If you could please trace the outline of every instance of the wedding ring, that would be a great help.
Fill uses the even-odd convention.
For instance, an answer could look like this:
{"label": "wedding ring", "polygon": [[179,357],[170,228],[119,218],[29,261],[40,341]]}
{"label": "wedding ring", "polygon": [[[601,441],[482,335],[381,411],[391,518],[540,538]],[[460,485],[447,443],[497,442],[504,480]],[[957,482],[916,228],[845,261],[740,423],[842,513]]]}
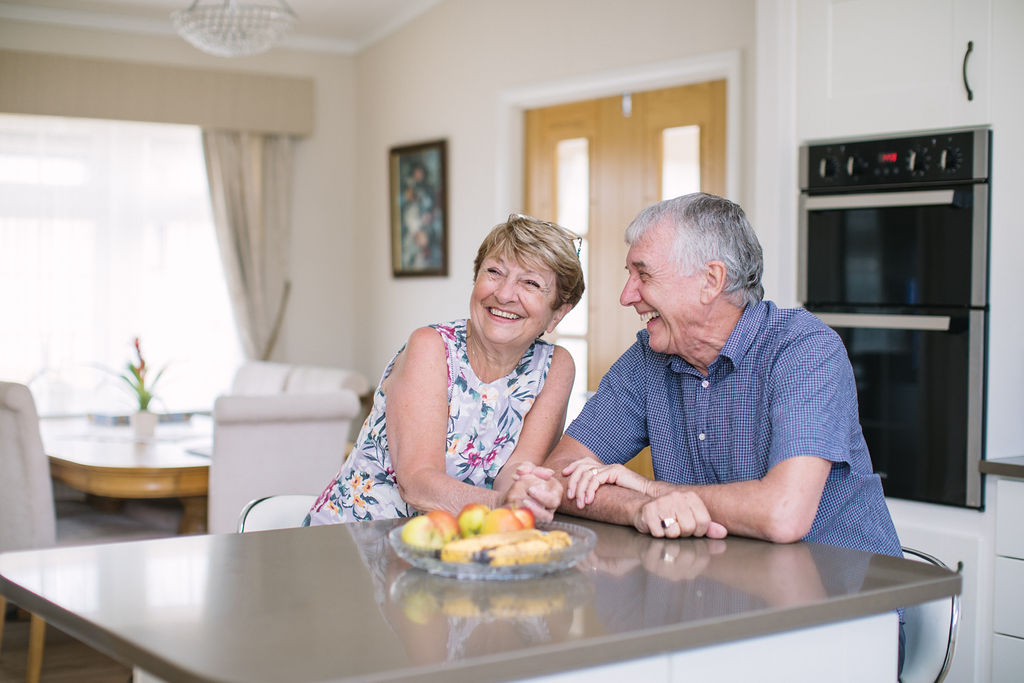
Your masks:
{"label": "wedding ring", "polygon": [[677,524],[677,520],[674,518],[661,519],[661,525],[663,529],[668,529],[669,527]]}

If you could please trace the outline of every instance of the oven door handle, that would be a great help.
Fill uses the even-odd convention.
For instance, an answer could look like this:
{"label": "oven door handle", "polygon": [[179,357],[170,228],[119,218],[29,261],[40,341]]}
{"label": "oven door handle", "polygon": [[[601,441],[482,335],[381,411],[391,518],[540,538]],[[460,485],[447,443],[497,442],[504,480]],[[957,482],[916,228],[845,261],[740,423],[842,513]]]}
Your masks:
{"label": "oven door handle", "polygon": [[950,330],[951,316],[917,315],[856,314],[846,313],[814,313],[820,320],[831,327],[884,329],[901,330],[946,331]]}
{"label": "oven door handle", "polygon": [[909,206],[923,206],[928,205],[943,206],[952,205],[954,201],[954,190],[910,191],[840,195],[810,196],[804,197],[804,209],[809,210],[823,210],[896,207]]}

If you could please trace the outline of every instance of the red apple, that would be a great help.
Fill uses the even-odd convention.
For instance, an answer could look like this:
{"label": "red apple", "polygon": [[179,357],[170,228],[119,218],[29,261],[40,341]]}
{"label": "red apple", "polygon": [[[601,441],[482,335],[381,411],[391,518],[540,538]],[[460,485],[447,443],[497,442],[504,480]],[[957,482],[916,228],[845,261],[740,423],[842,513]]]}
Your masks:
{"label": "red apple", "polygon": [[535,517],[533,513],[529,508],[523,507],[516,507],[511,509],[513,513],[521,523],[523,528],[527,529],[535,527]]}
{"label": "red apple", "polygon": [[501,507],[491,510],[484,519],[480,532],[481,535],[511,531],[522,529],[523,525],[514,513],[508,508]]}
{"label": "red apple", "polygon": [[458,522],[455,516],[444,510],[434,510],[427,513],[426,517],[431,520],[437,532],[442,537],[442,544],[459,537],[460,530]]}
{"label": "red apple", "polygon": [[463,538],[479,535],[484,519],[491,510],[488,506],[481,503],[469,503],[463,507],[458,516],[457,520],[460,533]]}

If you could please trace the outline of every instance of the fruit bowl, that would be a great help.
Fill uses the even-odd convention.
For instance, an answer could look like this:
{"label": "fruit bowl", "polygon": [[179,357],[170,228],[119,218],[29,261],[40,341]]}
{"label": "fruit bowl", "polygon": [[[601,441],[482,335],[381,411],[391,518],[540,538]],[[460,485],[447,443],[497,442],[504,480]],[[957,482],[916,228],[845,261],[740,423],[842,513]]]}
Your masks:
{"label": "fruit bowl", "polygon": [[587,528],[567,523],[552,522],[537,524],[537,528],[544,531],[563,530],[573,539],[570,546],[552,552],[544,562],[503,566],[495,566],[474,562],[442,562],[439,557],[439,551],[416,548],[404,542],[401,538],[402,525],[398,526],[389,532],[389,540],[397,555],[415,567],[435,575],[463,579],[496,580],[517,580],[533,578],[571,568],[590,553],[596,543],[596,534]]}

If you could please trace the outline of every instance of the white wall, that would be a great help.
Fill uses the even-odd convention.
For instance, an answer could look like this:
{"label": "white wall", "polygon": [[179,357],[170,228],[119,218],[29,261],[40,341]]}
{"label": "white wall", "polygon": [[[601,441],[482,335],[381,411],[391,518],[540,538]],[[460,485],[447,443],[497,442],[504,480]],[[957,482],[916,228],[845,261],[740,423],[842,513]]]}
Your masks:
{"label": "white wall", "polygon": [[[357,123],[356,231],[353,242],[360,259],[358,318],[364,337],[356,341],[358,365],[376,381],[384,365],[415,326],[463,316],[467,313],[473,255],[486,232],[518,206],[521,160],[508,158],[509,135],[501,98],[510,91],[532,89],[547,84],[595,77],[722,51],[740,50],[743,75],[749,85],[754,41],[754,2],[746,0],[709,3],[696,0],[561,0],[554,2],[543,0],[446,0],[396,33],[361,53],[356,59]],[[390,273],[387,189],[387,152],[391,146],[444,137],[449,140],[449,278],[393,279]],[[740,186],[750,186],[751,173],[742,173]],[[747,110],[741,124],[747,133],[751,119]],[[746,147],[738,154],[742,161],[751,158]],[[751,101],[749,86],[742,100]]]}

